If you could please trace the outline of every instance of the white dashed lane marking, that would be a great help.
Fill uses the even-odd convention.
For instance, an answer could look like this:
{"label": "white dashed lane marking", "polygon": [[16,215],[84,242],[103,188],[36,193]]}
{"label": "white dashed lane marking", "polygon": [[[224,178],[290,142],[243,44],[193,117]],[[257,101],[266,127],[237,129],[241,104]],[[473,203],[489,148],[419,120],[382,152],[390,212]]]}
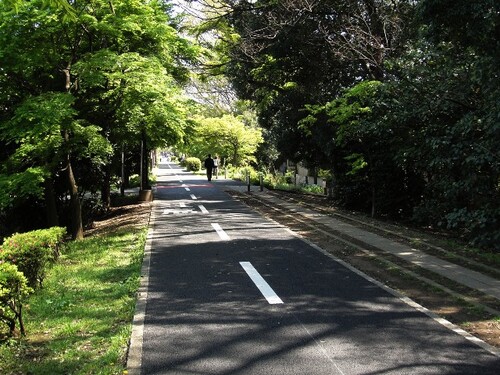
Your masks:
{"label": "white dashed lane marking", "polygon": [[226,232],[222,229],[220,225],[216,223],[211,223],[212,226],[215,230],[219,236],[222,240],[226,241],[230,240],[230,239]]}
{"label": "white dashed lane marking", "polygon": [[283,304],[283,301],[281,299],[274,291],[259,273],[253,266],[250,262],[240,262],[240,264],[245,271],[260,291],[264,297],[265,297],[269,304]]}

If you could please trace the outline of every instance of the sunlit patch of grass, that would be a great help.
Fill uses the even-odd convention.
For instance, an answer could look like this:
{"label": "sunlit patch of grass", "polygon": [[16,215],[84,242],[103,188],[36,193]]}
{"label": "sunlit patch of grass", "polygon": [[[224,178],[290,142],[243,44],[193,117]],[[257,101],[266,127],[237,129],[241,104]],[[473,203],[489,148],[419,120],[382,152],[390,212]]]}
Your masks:
{"label": "sunlit patch of grass", "polygon": [[123,229],[102,237],[92,237],[70,244],[58,263],[51,269],[44,283],[44,288],[31,297],[25,311],[27,337],[19,342],[0,346],[0,373],[21,374],[121,374],[125,366],[125,358],[135,305],[135,295],[140,282],[140,271],[145,240],[146,230]]}

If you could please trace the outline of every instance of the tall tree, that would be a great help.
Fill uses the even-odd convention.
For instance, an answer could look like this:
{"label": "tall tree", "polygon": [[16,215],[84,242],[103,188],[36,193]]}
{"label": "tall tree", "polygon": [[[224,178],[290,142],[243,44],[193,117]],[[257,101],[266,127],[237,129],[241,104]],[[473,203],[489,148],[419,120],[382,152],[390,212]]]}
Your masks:
{"label": "tall tree", "polygon": [[294,0],[276,1],[222,1],[200,1],[209,9],[206,28],[215,28],[221,36],[215,46],[227,56],[222,65],[214,64],[216,70],[221,67],[230,78],[240,97],[256,101],[261,124],[268,129],[269,140],[273,139],[284,156],[296,161],[302,160],[312,165],[328,164],[328,156],[321,151],[324,134],[316,138],[314,134],[305,133],[297,124],[304,116],[303,108],[307,104],[323,104],[341,94],[343,90],[365,78],[385,79],[386,74],[385,59],[400,53],[407,34],[404,24],[408,21],[413,1],[298,1]]}
{"label": "tall tree", "polygon": [[[57,100],[57,97],[51,97],[49,93],[56,91],[64,92],[69,95],[73,84],[70,74],[71,65],[76,60],[79,41],[77,34],[68,31],[67,24],[59,24],[56,17],[47,9],[42,9],[40,3],[34,2],[21,7],[15,17],[5,11],[1,14],[3,21],[0,30],[0,47],[4,56],[1,69],[4,73],[4,79],[12,82],[6,86],[3,120],[5,128],[18,127],[20,124],[19,119],[34,128],[44,128],[43,119],[34,114],[30,117],[19,116],[19,111],[23,112],[23,104],[29,108],[33,100],[38,100],[44,109],[49,108],[61,114],[50,114],[49,118],[56,118],[53,125],[60,126],[62,139],[67,146],[71,143],[73,135],[70,131],[71,120],[75,120],[74,116],[70,114],[73,99]],[[83,230],[80,203],[69,147],[63,147],[67,152],[63,169],[67,176],[66,180],[70,191],[72,214],[72,233],[74,238],[83,238]],[[10,137],[7,141],[17,142],[22,146],[22,138],[15,139],[10,131]],[[46,203],[48,210],[53,211],[53,203]],[[51,191],[50,184],[47,184],[47,192]],[[17,118],[11,116],[14,112],[18,114]],[[47,182],[54,178],[49,175]],[[53,213],[49,217],[53,220]],[[61,124],[62,120],[67,124]],[[57,150],[52,151],[57,154]],[[57,108],[58,103],[61,107]]]}
{"label": "tall tree", "polygon": [[[49,118],[64,119],[65,123],[54,121],[54,127],[60,126],[63,149],[68,151],[64,164],[50,174],[38,173],[38,184],[52,180],[56,182],[59,171],[65,171],[74,203],[73,226],[75,239],[82,236],[81,214],[78,213],[79,199],[83,187],[78,185],[88,180],[83,178],[83,168],[90,164],[102,183],[104,201],[109,197],[109,159],[91,157],[98,153],[95,147],[102,147],[105,155],[108,151],[106,144],[110,142],[116,155],[124,144],[134,148],[142,137],[148,140],[148,150],[166,142],[174,142],[182,136],[184,109],[178,87],[188,76],[187,61],[193,59],[196,52],[187,41],[178,35],[175,22],[168,14],[170,6],[164,1],[119,0],[72,4],[76,14],[68,18],[65,10],[43,7],[43,2],[38,0],[21,5],[14,14],[9,11],[0,11],[0,49],[1,59],[0,120],[6,130],[18,123],[15,116],[34,100],[55,111]],[[83,136],[99,129],[91,124],[97,125],[106,141],[87,144],[93,150],[68,146],[85,143]],[[10,149],[4,159],[21,150],[22,139],[4,136],[4,142],[10,142]],[[19,165],[19,170],[4,168],[2,181],[9,181],[9,176],[29,169],[27,165]],[[42,126],[42,118],[25,116],[23,125],[35,127]],[[59,110],[53,105],[61,102],[53,98],[69,98]],[[85,159],[85,163],[74,164],[74,161]],[[46,198],[51,190],[47,183]],[[59,155],[58,150],[53,150],[54,155]],[[78,130],[73,124],[79,124]]]}
{"label": "tall tree", "polygon": [[195,131],[187,148],[189,154],[203,159],[207,154],[218,155],[226,162],[236,166],[247,165],[251,162],[255,162],[254,154],[262,140],[261,130],[255,127],[249,126],[245,124],[241,116],[226,115],[216,118],[202,117],[195,119]]}

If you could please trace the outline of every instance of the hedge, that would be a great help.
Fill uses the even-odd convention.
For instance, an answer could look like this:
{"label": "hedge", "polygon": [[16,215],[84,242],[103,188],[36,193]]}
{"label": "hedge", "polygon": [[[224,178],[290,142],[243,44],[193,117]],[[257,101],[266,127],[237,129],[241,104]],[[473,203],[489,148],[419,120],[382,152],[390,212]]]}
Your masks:
{"label": "hedge", "polygon": [[9,327],[10,335],[14,335],[16,332],[16,324],[19,323],[20,334],[25,335],[25,331],[22,316],[22,308],[23,302],[33,290],[33,289],[29,287],[26,277],[21,273],[15,265],[0,261],[0,322],[5,324]]}
{"label": "hedge", "polygon": [[58,226],[53,228],[15,234],[5,239],[0,249],[0,322],[5,324],[9,327],[10,335],[14,335],[16,331],[16,326],[18,322],[21,335],[25,335],[22,313],[23,301],[38,287],[42,285],[48,265],[56,261],[60,254],[60,250],[67,230]]}
{"label": "hedge", "polygon": [[188,171],[192,171],[196,172],[201,170],[201,160],[198,158],[194,157],[190,157],[185,159],[184,163]]}
{"label": "hedge", "polygon": [[27,280],[30,287],[35,289],[42,285],[48,265],[56,260],[59,256],[60,251],[66,232],[66,228],[56,227],[38,230],[28,232],[15,234],[10,237],[5,239],[0,249],[0,262],[2,261],[16,265],[19,271],[23,273]]}

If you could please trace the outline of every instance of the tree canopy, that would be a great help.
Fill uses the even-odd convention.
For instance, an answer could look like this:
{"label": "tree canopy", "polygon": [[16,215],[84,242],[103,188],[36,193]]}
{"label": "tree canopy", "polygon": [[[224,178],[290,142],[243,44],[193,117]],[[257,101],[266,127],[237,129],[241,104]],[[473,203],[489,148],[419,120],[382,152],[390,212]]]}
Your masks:
{"label": "tree canopy", "polygon": [[252,162],[256,162],[254,155],[259,145],[262,141],[261,130],[245,124],[241,116],[236,116],[227,114],[220,117],[200,117],[195,120],[195,124],[194,133],[191,139],[188,147],[189,153],[202,159],[208,154],[217,155],[223,159],[226,164],[238,165],[246,165]]}
{"label": "tree canopy", "polygon": [[225,56],[221,64],[212,65],[214,73],[223,72],[231,81],[239,97],[254,101],[267,142],[273,144],[283,158],[331,170],[338,202],[347,206],[370,210],[373,215],[389,215],[412,220],[426,226],[456,230],[473,243],[498,250],[500,235],[499,101],[500,5],[493,0],[469,1],[400,0],[306,1],[284,0],[228,1],[197,1],[208,9],[205,28],[218,35],[213,47]]}
{"label": "tree canopy", "polygon": [[68,188],[71,199],[67,220],[71,222],[73,237],[82,237],[82,219],[80,196],[85,192],[101,190],[103,202],[108,201],[113,167],[119,164],[122,152],[139,156],[139,150],[143,149],[145,154],[156,147],[182,139],[187,113],[181,87],[188,80],[189,72],[187,65],[195,60],[197,49],[177,32],[178,24],[170,14],[169,2],[132,0],[96,1],[89,3],[72,3],[72,15],[67,17],[67,9],[41,0],[29,2],[11,2],[16,9],[0,8],[0,116],[1,140],[6,147],[2,157],[0,202],[3,215],[27,201],[45,208],[51,224],[57,225],[59,213],[64,213]]}

